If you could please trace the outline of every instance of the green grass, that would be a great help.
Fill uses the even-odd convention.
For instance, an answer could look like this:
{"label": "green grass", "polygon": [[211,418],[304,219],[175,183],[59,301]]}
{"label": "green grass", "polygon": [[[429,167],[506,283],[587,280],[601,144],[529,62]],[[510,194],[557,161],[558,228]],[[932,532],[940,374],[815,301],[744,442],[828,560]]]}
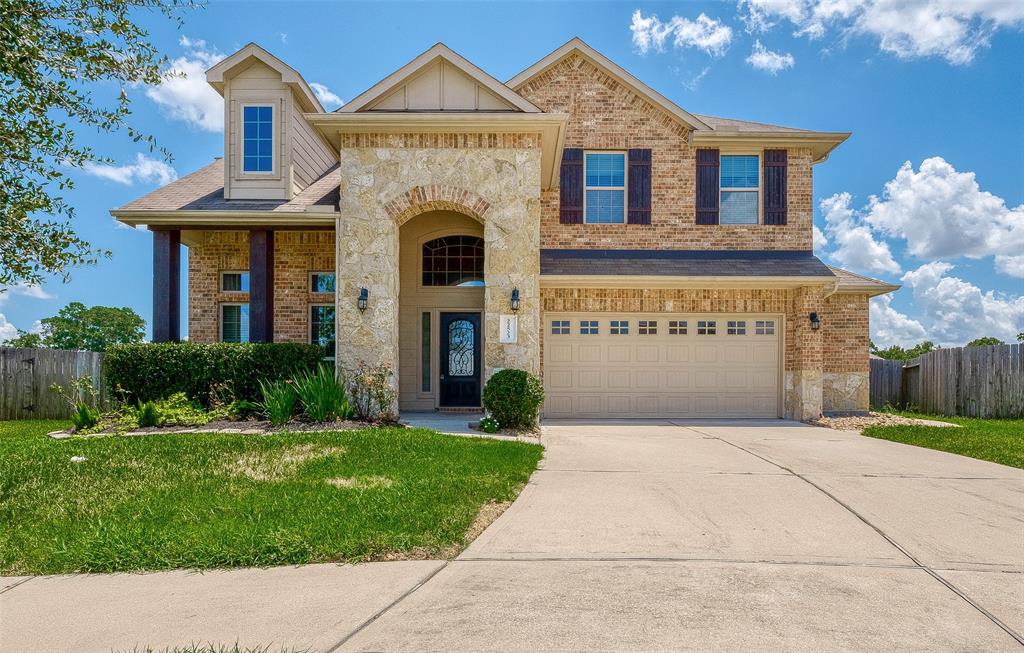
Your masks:
{"label": "green grass", "polygon": [[[358,561],[405,553],[440,555],[462,546],[465,532],[485,502],[512,500],[538,464],[543,451],[538,445],[447,436],[423,429],[382,428],[343,432],[260,435],[186,434],[139,437],[116,436],[54,440],[44,434],[68,424],[49,421],[0,422],[0,574],[39,574],[276,565],[331,561]],[[71,462],[72,456],[85,456],[85,462]]]}
{"label": "green grass", "polygon": [[958,454],[1024,469],[1024,419],[983,419],[926,415],[909,413],[898,413],[911,417],[939,420],[959,424],[962,428],[919,426],[874,426],[864,429],[863,435]]}

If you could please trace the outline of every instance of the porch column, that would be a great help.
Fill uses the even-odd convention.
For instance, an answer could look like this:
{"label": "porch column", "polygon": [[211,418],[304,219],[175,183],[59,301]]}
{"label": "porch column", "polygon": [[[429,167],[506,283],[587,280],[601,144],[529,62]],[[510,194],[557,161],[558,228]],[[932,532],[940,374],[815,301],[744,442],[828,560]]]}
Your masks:
{"label": "porch column", "polygon": [[180,340],[180,230],[175,229],[153,231],[153,295],[152,338],[153,342],[175,342]]}
{"label": "porch column", "polygon": [[274,338],[274,232],[270,230],[250,230],[249,235],[250,252],[249,257],[250,289],[249,296],[250,300],[249,315],[250,319],[249,332],[250,342],[273,342]]}

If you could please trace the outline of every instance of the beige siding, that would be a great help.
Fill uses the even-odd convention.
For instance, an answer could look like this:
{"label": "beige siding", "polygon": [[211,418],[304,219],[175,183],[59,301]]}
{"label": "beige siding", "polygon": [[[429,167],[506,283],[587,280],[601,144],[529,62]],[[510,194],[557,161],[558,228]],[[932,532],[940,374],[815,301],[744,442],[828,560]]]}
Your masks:
{"label": "beige siding", "polygon": [[312,129],[300,111],[293,110],[290,128],[290,142],[293,171],[293,182],[296,191],[301,190],[319,178],[337,162],[337,155],[324,140],[321,136]]}
{"label": "beige siding", "polygon": [[[279,73],[268,66],[257,62],[232,77],[225,86],[225,192],[228,199],[289,199],[318,178],[337,162],[337,155],[330,145],[309,126],[289,87],[283,82]],[[271,174],[244,173],[242,169],[242,109],[247,104],[273,105],[275,116],[275,168]]]}
{"label": "beige siding", "polygon": [[[417,216],[401,227],[400,234],[399,355],[399,374],[400,408],[404,410],[431,410],[436,407],[438,356],[438,342],[437,338],[439,314],[441,309],[484,311],[484,288],[423,287],[421,281],[421,252],[423,242],[445,235],[459,234],[483,236],[483,225],[471,218],[451,211],[434,211]],[[431,386],[429,392],[423,392],[421,387],[422,373],[422,315],[425,311],[431,313]]]}

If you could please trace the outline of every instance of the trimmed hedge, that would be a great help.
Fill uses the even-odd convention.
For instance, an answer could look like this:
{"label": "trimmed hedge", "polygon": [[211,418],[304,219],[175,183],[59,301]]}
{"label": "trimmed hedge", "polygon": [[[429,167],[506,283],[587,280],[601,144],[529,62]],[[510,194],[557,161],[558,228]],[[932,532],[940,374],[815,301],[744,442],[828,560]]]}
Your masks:
{"label": "trimmed hedge", "polygon": [[492,375],[484,387],[482,398],[484,407],[498,422],[501,428],[533,428],[537,422],[539,409],[544,400],[543,384],[539,378],[523,370],[515,369],[503,369]]}
{"label": "trimmed hedge", "polygon": [[324,349],[318,345],[295,343],[184,343],[117,344],[108,349],[104,361],[104,376],[113,394],[120,387],[130,402],[159,400],[181,391],[193,400],[209,406],[211,389],[224,384],[231,389],[234,399],[256,402],[262,400],[259,382],[291,379],[298,372],[315,370],[324,358]]}

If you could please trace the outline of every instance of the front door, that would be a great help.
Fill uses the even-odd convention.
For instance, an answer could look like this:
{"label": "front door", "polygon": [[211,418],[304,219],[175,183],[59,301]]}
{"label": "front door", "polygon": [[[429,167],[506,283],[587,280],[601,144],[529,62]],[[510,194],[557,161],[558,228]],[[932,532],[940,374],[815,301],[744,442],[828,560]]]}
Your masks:
{"label": "front door", "polygon": [[440,317],[440,407],[476,407],[480,405],[481,354],[480,313],[449,313],[441,312]]}

